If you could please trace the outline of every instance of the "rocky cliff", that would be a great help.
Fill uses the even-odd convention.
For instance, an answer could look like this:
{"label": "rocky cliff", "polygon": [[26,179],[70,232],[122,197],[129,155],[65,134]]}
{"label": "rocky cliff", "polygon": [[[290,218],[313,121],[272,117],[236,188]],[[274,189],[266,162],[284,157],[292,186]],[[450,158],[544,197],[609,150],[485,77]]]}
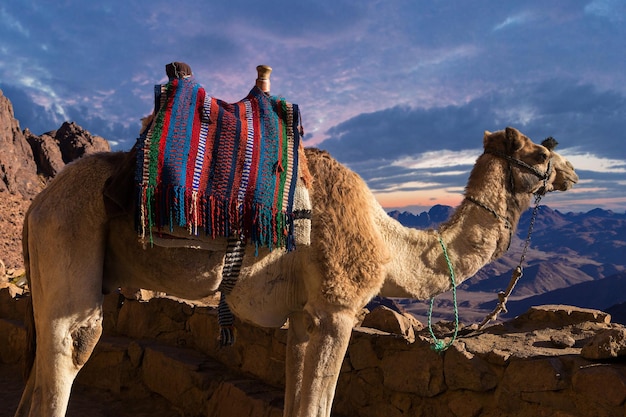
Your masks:
{"label": "rocky cliff", "polygon": [[73,122],[66,122],[57,130],[38,136],[33,134],[27,129],[21,131],[19,121],[14,118],[12,103],[0,91],[0,269],[18,269],[22,267],[21,252],[21,233],[23,218],[32,198],[37,195],[51,178],[68,163],[89,153],[111,150],[109,144],[104,138],[92,135]]}

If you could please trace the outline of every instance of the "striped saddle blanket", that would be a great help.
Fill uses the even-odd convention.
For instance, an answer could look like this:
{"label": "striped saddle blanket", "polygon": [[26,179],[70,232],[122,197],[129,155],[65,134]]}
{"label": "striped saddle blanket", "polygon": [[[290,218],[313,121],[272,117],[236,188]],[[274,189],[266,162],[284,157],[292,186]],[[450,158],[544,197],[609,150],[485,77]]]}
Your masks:
{"label": "striped saddle blanket", "polygon": [[[138,222],[141,236],[152,235],[152,231],[182,227],[197,236],[202,231],[210,237],[233,237],[272,249],[279,248],[294,249],[296,243],[310,243],[310,202],[303,172],[308,172],[301,145],[299,111],[297,105],[289,103],[282,98],[265,94],[255,86],[244,100],[231,104],[207,95],[204,89],[191,79],[173,79],[167,84],[155,86],[155,110],[153,119],[139,140],[136,177],[138,188]],[[308,219],[308,229],[296,231],[299,219]]]}

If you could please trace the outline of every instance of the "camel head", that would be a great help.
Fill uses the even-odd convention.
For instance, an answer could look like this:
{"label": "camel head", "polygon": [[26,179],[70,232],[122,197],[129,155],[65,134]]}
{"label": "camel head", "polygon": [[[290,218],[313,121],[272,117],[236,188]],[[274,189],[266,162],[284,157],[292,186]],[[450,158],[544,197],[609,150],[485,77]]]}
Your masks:
{"label": "camel head", "polygon": [[[503,130],[495,132],[486,131],[484,137],[484,152],[507,161],[511,175],[509,181],[512,192],[543,193],[556,190],[565,191],[569,189],[579,180],[571,163],[554,151],[557,143],[554,139],[548,138],[540,145],[533,142],[515,128],[508,127]],[[514,176],[513,171],[517,172]]]}

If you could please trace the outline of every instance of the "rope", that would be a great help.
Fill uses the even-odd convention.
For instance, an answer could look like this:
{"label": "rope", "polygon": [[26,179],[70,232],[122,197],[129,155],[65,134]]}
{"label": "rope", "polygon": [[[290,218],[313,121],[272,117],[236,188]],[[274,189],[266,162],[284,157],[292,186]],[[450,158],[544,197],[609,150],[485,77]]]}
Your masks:
{"label": "rope", "polygon": [[524,261],[530,242],[535,222],[538,212],[540,202],[542,198],[542,194],[538,193],[535,196],[535,204],[529,224],[529,228],[518,266],[514,270],[508,286],[505,292],[498,292],[498,303],[495,309],[485,317],[478,327],[479,331],[484,329],[484,328],[490,321],[495,320],[500,312],[507,313],[506,303],[516,284],[523,275],[523,269],[522,265]]}
{"label": "rope", "polygon": [[244,244],[241,236],[237,237],[228,237],[228,245],[225,256],[222,274],[222,280],[219,287],[221,294],[218,306],[218,323],[220,327],[220,332],[219,339],[221,347],[232,346],[235,342],[234,316],[229,307],[226,301],[226,296],[231,293],[237,282],[245,250]]}
{"label": "rope", "polygon": [[428,316],[428,328],[433,341],[431,348],[437,352],[440,353],[448,349],[453,343],[458,335],[459,325],[459,315],[457,303],[456,288],[456,281],[454,271],[441,235],[437,235],[443,251],[444,257],[449,270],[452,287],[455,321],[455,329],[451,340],[447,343],[437,338],[434,333],[432,327],[432,314],[434,301],[435,297],[432,297],[430,301],[430,306]]}

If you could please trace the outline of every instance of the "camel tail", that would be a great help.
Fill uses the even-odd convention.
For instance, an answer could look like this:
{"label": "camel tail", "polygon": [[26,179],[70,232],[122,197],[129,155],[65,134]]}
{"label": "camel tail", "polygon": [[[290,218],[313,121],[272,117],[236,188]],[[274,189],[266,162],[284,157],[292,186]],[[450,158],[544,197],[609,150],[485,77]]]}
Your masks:
{"label": "camel tail", "polygon": [[[24,360],[23,375],[25,381],[28,381],[35,361],[36,343],[36,333],[34,317],[32,296],[28,296],[28,301],[26,314],[24,318],[24,323],[27,334],[26,348]],[[25,274],[29,287],[31,287],[30,282],[31,278],[30,273],[30,260],[28,246],[28,211],[24,223],[22,233],[22,245]]]}

